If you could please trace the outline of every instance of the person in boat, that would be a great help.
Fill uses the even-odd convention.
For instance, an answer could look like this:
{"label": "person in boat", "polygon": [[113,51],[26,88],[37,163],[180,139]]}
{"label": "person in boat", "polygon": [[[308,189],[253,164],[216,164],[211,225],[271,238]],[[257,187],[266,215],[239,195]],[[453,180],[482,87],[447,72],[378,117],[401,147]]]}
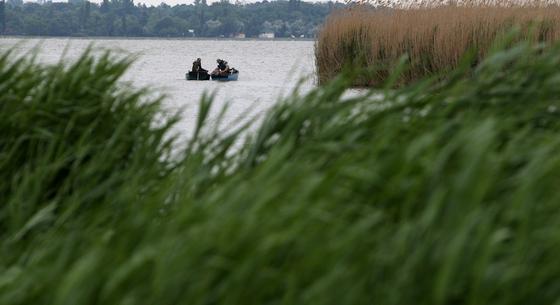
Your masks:
{"label": "person in boat", "polygon": [[214,70],[213,74],[222,75],[228,75],[230,71],[230,69],[227,62],[221,59],[217,59],[217,63],[218,65],[216,69]]}
{"label": "person in boat", "polygon": [[201,58],[197,58],[193,63],[192,70],[190,71],[195,72],[207,72],[207,70],[202,68],[201,62]]}

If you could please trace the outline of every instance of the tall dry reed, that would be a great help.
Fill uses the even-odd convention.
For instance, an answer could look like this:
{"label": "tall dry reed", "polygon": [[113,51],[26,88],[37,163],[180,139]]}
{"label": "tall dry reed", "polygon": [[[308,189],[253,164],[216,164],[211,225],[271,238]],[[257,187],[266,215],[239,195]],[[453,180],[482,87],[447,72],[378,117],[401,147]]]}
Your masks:
{"label": "tall dry reed", "polygon": [[480,61],[498,38],[507,33],[515,26],[526,34],[519,36],[534,41],[556,41],[560,36],[560,7],[556,5],[506,5],[502,6],[485,4],[479,5],[461,5],[456,4],[432,7],[420,5],[413,8],[391,8],[375,9],[370,6],[357,6],[346,10],[333,13],[326,21],[316,44],[316,63],[319,82],[323,83],[338,74],[346,66],[377,67],[377,71],[359,79],[356,86],[374,86],[383,83],[396,60],[407,54],[409,59],[409,69],[403,74],[401,82],[408,82],[436,74],[442,73],[457,66],[466,53],[471,50],[475,52],[473,64]]}

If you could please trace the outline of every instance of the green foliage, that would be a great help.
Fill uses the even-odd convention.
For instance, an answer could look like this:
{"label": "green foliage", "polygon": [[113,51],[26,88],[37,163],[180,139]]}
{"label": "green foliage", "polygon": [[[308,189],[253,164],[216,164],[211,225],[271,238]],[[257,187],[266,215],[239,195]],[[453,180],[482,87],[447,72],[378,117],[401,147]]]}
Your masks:
{"label": "green foliage", "polygon": [[[200,1],[190,5],[177,5],[173,7],[163,4],[157,7],[148,7],[144,5],[134,5],[132,1],[105,0],[100,4],[87,1],[76,0],[68,3],[50,2],[41,5],[36,3],[7,3],[6,17],[2,19],[2,6],[0,1],[0,22],[6,20],[6,35],[75,36],[135,36],[188,37],[194,35],[198,37],[230,37],[243,32],[250,38],[269,30],[265,24],[277,22],[281,25],[274,30],[277,37],[313,37],[318,27],[334,7],[341,8],[344,4],[322,3],[301,3],[295,0],[289,1],[260,2],[247,4],[231,4],[226,1],[216,2],[209,5]],[[218,27],[212,27],[212,22],[218,23]]]}
{"label": "green foliage", "polygon": [[[145,104],[141,98],[145,91],[133,91],[117,86],[117,81],[131,64],[129,59],[115,60],[107,52],[94,59],[88,50],[76,63],[67,67],[59,66],[42,67],[25,58],[10,63],[9,52],[0,58],[0,88],[3,96],[0,105],[2,136],[0,140],[0,198],[3,204],[0,220],[0,237],[6,237],[6,232],[18,232],[8,239],[21,239],[40,221],[55,222],[51,214],[55,212],[63,218],[75,217],[81,209],[92,210],[107,200],[115,201],[111,190],[119,188],[133,180],[167,175],[172,167],[168,157],[171,141],[163,137],[176,118],[170,117],[167,122],[154,126],[155,117],[162,115],[159,99]],[[147,178],[143,186],[143,192],[149,192],[153,186]]]}
{"label": "green foliage", "polygon": [[546,47],[522,44],[506,50],[495,51],[471,73],[468,65],[453,72],[443,83],[429,80],[396,90],[374,91],[356,97],[343,97],[354,77],[346,74],[302,96],[296,92],[269,111],[254,134],[243,127],[208,125],[212,98],[202,97],[196,130],[184,151],[169,159],[170,142],[163,135],[173,122],[162,123],[158,102],[140,101],[142,92],[120,87],[117,82],[129,62],[114,62],[107,55],[94,60],[88,53],[70,67],[45,67],[24,59],[12,63],[6,55],[0,61],[0,108],[1,112],[0,165],[1,181],[0,304],[320,304],[553,304],[558,300],[560,264],[555,256],[560,249],[560,196],[556,189],[560,181],[560,99],[560,46]]}

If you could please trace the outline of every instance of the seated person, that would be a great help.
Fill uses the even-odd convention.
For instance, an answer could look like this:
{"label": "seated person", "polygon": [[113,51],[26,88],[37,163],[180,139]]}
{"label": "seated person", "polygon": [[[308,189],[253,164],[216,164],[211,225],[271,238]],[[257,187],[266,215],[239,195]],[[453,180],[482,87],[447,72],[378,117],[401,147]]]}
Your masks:
{"label": "seated person", "polygon": [[219,59],[217,59],[218,66],[217,67],[213,72],[213,74],[220,75],[228,75],[230,71],[230,69],[226,61]]}
{"label": "seated person", "polygon": [[199,58],[197,58],[197,60],[193,62],[192,70],[190,71],[195,72],[207,72],[207,70],[203,69],[201,65],[201,59]]}

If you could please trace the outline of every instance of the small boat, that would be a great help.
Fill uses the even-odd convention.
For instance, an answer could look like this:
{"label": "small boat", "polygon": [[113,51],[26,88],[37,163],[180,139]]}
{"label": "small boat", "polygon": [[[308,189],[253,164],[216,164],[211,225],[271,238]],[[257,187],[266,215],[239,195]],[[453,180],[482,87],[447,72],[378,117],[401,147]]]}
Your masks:
{"label": "small boat", "polygon": [[239,72],[238,70],[232,68],[229,74],[223,75],[214,73],[212,74],[211,75],[212,80],[221,81],[236,81],[238,80]]}
{"label": "small boat", "polygon": [[207,71],[203,71],[195,72],[189,71],[186,75],[186,79],[189,80],[208,80],[210,79],[210,75]]}

